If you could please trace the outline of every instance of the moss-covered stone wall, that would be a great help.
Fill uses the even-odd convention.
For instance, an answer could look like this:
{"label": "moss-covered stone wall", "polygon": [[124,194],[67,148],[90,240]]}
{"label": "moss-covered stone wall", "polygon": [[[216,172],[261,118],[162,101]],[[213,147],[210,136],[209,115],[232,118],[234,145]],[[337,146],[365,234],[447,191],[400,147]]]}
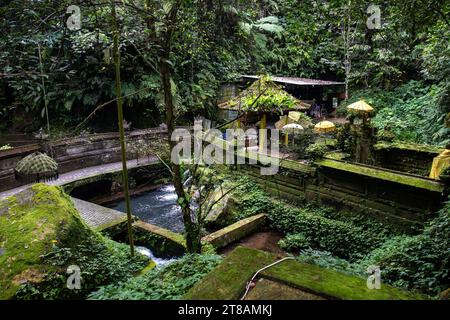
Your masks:
{"label": "moss-covered stone wall", "polygon": [[314,174],[306,174],[304,170],[300,172],[295,170],[282,168],[277,175],[269,176],[261,176],[257,166],[242,166],[244,172],[251,176],[267,191],[273,195],[287,200],[299,203],[308,202],[331,205],[339,209],[347,208],[351,211],[369,215],[381,221],[393,224],[406,231],[412,231],[421,227],[423,222],[433,217],[434,213],[441,207],[445,198],[445,187],[442,183],[418,177],[387,171],[380,168],[367,167],[328,159],[316,162]]}
{"label": "moss-covered stone wall", "polygon": [[379,142],[374,146],[374,150],[376,165],[386,168],[399,171],[406,172],[423,176],[428,176],[432,165],[433,159],[443,151],[441,148],[432,146],[413,144],[409,143],[389,142]]}

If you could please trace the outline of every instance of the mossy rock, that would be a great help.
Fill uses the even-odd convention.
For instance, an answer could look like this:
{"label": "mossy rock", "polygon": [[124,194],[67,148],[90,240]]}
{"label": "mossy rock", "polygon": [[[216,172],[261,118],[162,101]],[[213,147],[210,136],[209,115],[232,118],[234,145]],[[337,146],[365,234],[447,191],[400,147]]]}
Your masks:
{"label": "mossy rock", "polygon": [[[58,293],[72,297],[82,297],[82,293],[67,289],[65,280],[69,276],[66,272],[68,265],[79,265],[83,272],[82,277],[93,272],[94,262],[99,262],[97,267],[109,272],[110,267],[101,265],[102,260],[97,258],[108,259],[118,256],[126,260],[126,255],[122,252],[124,248],[89,228],[82,220],[69,197],[58,187],[54,187],[43,184],[37,184],[16,195],[0,202],[0,246],[1,250],[0,261],[0,299],[6,299],[17,298],[19,291],[25,287],[39,288],[39,294],[35,298],[59,298]],[[143,259],[139,256],[137,265],[144,267],[148,263],[148,259]],[[86,277],[86,290],[97,282]],[[110,277],[106,276],[98,280],[99,283],[108,281]],[[54,295],[48,294],[47,290],[54,292]],[[87,252],[80,253],[81,247]],[[88,248],[92,248],[92,252],[88,252]],[[131,261],[123,261],[131,265]],[[25,298],[31,298],[27,294]]]}

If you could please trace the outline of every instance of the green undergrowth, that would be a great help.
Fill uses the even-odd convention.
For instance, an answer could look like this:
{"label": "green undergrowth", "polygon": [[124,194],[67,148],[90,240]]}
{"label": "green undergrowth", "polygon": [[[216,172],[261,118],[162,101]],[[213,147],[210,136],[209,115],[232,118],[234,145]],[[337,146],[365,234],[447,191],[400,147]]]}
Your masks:
{"label": "green undergrowth", "polygon": [[380,266],[382,274],[382,281],[398,287],[423,293],[434,296],[450,287],[450,255],[449,251],[450,245],[450,203],[439,212],[439,216],[429,222],[422,233],[413,236],[407,235],[395,236],[387,240],[380,246],[372,251],[365,257],[353,262],[334,256],[329,252],[316,250],[309,248],[302,250],[298,258],[302,262],[316,264],[323,267],[354,275],[364,275],[369,266]]}
{"label": "green undergrowth", "polygon": [[88,299],[99,300],[174,300],[181,299],[186,292],[221,262],[222,258],[216,255],[187,255],[179,260],[161,268],[156,268],[142,275],[119,284],[106,286],[91,294]]}
{"label": "green undergrowth", "polygon": [[240,185],[234,194],[236,198],[236,218],[241,219],[261,213],[266,213],[273,227],[292,238],[297,234],[301,234],[303,246],[307,244],[317,249],[327,250],[338,256],[355,260],[365,255],[394,235],[402,234],[394,228],[387,226],[376,220],[360,215],[344,211],[338,211],[329,207],[319,207],[307,204],[299,206],[271,197],[248,177],[233,177]]}
{"label": "green undergrowth", "polygon": [[[397,141],[402,141],[443,146],[450,141],[450,129],[443,126],[448,104],[449,89],[448,85],[444,82],[440,84],[429,85],[421,81],[412,80],[401,85],[390,91],[378,89],[370,89],[353,92],[352,96],[348,104],[364,99],[375,108],[376,114],[373,120],[374,126],[380,130],[387,129],[394,134]],[[345,110],[345,104],[340,109]]]}
{"label": "green undergrowth", "polygon": [[[94,231],[84,224],[69,197],[59,187],[53,187],[42,184],[36,184],[30,188],[0,203],[0,246],[3,252],[0,256],[0,299],[64,299],[83,298],[90,292],[99,286],[128,278],[149,264],[149,260],[141,255],[131,258],[127,246],[113,242]],[[72,265],[80,267],[81,277],[81,288],[77,290],[68,290],[67,285],[67,268]]]}

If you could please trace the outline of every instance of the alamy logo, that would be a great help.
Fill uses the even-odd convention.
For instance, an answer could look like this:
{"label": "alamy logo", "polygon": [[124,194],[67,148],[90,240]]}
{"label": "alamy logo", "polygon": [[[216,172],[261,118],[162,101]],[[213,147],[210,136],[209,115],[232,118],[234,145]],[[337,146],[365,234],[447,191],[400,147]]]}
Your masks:
{"label": "alamy logo", "polygon": [[69,30],[73,31],[80,30],[81,28],[81,12],[80,7],[75,5],[72,5],[67,8],[66,13],[70,15],[66,22],[66,25]]}
{"label": "alamy logo", "polygon": [[68,289],[73,290],[80,290],[81,288],[81,270],[79,266],[75,265],[72,265],[67,268],[67,273],[70,274],[70,275],[67,280],[66,284]]}
{"label": "alamy logo", "polygon": [[368,29],[373,30],[378,30],[382,28],[381,19],[381,9],[379,6],[371,4],[367,9],[367,14],[371,14],[370,15],[367,20],[366,24]]}
{"label": "alamy logo", "polygon": [[373,290],[377,290],[381,289],[381,270],[379,266],[369,266],[366,272],[370,275],[367,279],[367,285],[368,289]]}

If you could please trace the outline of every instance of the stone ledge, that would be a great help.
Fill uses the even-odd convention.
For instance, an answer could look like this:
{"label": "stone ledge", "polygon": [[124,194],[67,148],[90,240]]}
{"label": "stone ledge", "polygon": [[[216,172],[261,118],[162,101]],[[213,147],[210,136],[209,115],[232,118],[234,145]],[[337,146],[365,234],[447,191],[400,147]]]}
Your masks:
{"label": "stone ledge", "polygon": [[266,222],[266,214],[259,214],[242,220],[227,227],[217,231],[204,237],[203,237],[202,241],[207,242],[214,246],[216,248],[222,248],[233,242],[239,240],[263,227]]}
{"label": "stone ledge", "polygon": [[444,191],[444,186],[442,183],[429,179],[388,170],[359,164],[346,163],[346,162],[327,159],[314,162],[319,166],[348,172],[373,178],[410,186],[415,188],[424,189],[433,192],[438,192],[440,193]]}

